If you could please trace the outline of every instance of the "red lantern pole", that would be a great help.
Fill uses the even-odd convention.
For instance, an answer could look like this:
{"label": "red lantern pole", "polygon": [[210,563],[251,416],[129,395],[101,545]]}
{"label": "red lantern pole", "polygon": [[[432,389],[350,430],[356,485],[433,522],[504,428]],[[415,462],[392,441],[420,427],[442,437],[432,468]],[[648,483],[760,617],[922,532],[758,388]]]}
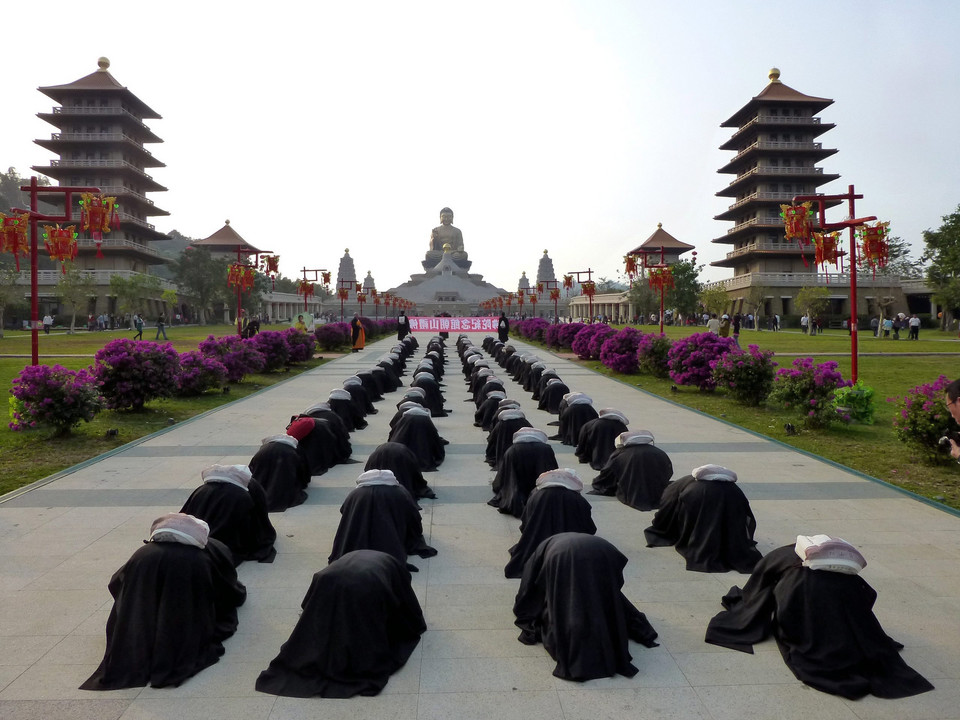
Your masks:
{"label": "red lantern pole", "polygon": [[[321,278],[323,278],[325,287],[329,278],[328,276],[329,272],[325,269],[308,269],[304,266],[302,269],[303,280],[312,282],[313,283],[317,283],[321,282]],[[307,301],[308,297],[305,293],[304,298],[305,303],[304,312],[308,312],[308,308]],[[307,277],[307,273],[312,273],[313,275],[312,279]]]}
{"label": "red lantern pole", "polygon": [[[846,227],[849,231],[850,257],[851,319],[849,324],[851,341],[851,380],[856,384],[858,377],[858,329],[857,306],[857,270],[855,229],[877,219],[875,216],[856,218],[855,209],[855,199],[863,199],[863,195],[854,194],[854,185],[850,184],[846,194],[834,195],[819,195],[797,196],[793,199],[794,204],[809,201],[818,203],[820,227],[823,231],[831,231]],[[825,214],[826,203],[834,200],[848,200],[848,215],[850,219],[835,223],[826,223]]]}
{"label": "red lantern pole", "polygon": [[[576,275],[576,279],[577,283],[581,283],[580,275],[587,274],[587,281],[592,283],[592,269],[588,269],[584,271],[572,271],[565,274],[568,276]],[[589,319],[589,323],[593,324],[593,294],[589,294],[588,297]]]}

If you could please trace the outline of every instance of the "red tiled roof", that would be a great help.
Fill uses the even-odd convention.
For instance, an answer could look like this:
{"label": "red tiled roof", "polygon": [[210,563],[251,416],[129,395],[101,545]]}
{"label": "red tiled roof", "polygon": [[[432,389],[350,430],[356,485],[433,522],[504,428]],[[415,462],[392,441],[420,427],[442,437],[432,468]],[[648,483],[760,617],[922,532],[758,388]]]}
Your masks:
{"label": "red tiled roof", "polygon": [[662,225],[658,223],[657,230],[640,246],[631,251],[631,253],[638,253],[660,248],[676,249],[682,252],[693,249],[695,246],[678,240],[667,232],[662,229]]}
{"label": "red tiled roof", "polygon": [[194,241],[191,245],[207,247],[213,250],[218,249],[224,251],[236,252],[239,247],[242,254],[252,254],[266,252],[256,248],[243,239],[231,226],[228,219],[223,227],[208,237],[198,241]]}

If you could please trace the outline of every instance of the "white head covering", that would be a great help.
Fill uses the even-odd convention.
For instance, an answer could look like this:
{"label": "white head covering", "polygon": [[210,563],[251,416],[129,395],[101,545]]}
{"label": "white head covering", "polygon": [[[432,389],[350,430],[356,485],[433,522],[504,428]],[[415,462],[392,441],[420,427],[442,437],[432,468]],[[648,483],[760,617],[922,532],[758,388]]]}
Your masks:
{"label": "white head covering", "polygon": [[519,402],[513,399],[508,398],[504,398],[499,401],[498,406],[500,410],[511,408],[519,408],[520,406]]}
{"label": "white head covering", "polygon": [[334,389],[329,392],[328,399],[331,400],[345,400],[349,401],[352,397],[348,391],[341,389]]}
{"label": "white head covering", "polygon": [[483,356],[478,352],[469,355],[466,359],[467,365],[472,365],[480,361]]}
{"label": "white head covering", "polygon": [[417,403],[413,403],[414,406],[410,408],[403,411],[403,415],[414,415],[430,417],[431,415],[430,411]]}
{"label": "white head covering", "polygon": [[188,514],[180,513],[169,513],[157,518],[151,525],[150,542],[173,542],[190,545],[200,548],[205,548],[209,535],[209,526],[206,522]]}
{"label": "white head covering", "polygon": [[343,386],[345,387],[353,385],[362,385],[362,381],[357,375],[346,378],[343,382]]}
{"label": "white head covering", "polygon": [[308,415],[313,412],[317,410],[331,410],[329,403],[325,402],[318,402],[311,406],[300,415]]}
{"label": "white head covering", "polygon": [[733,482],[737,482],[737,474],[733,471],[720,465],[708,464],[693,469],[692,474],[695,480]]}
{"label": "white head covering", "polygon": [[526,443],[539,443],[544,444],[548,443],[548,436],[542,431],[535,428],[522,428],[513,434],[513,444]]}
{"label": "white head covering", "polygon": [[499,421],[517,419],[523,419],[525,416],[522,410],[518,408],[508,408],[499,411],[497,415],[497,420]]}
{"label": "white head covering", "polygon": [[583,484],[573,469],[569,468],[562,468],[542,473],[536,480],[536,489],[542,489],[548,487],[563,487],[578,492],[582,492],[583,488]]}
{"label": "white head covering", "polygon": [[270,443],[280,443],[288,445],[294,448],[298,448],[298,441],[296,438],[286,434],[280,434],[263,438],[261,442],[264,445]]}
{"label": "white head covering", "polygon": [[357,487],[361,487],[377,485],[399,485],[394,473],[390,470],[373,469],[364,472],[357,478],[356,483]]}
{"label": "white head covering", "polygon": [[546,386],[548,387],[553,384],[562,383],[561,379],[557,377],[553,378],[551,378],[547,381]]}
{"label": "white head covering", "polygon": [[566,403],[568,407],[573,405],[582,404],[592,404],[592,398],[581,392],[569,392],[564,395],[563,399]]}
{"label": "white head covering", "polygon": [[484,378],[493,375],[493,371],[487,367],[482,367],[477,373],[477,378]]}
{"label": "white head covering", "polygon": [[861,553],[852,545],[843,539],[822,534],[811,536],[798,536],[795,547],[795,551],[802,561],[802,565],[813,570],[823,570],[848,574],[857,574],[868,564]]}
{"label": "white head covering", "polygon": [[398,406],[398,410],[402,412],[414,408],[420,408],[424,407],[421,404],[414,401],[403,401]]}
{"label": "white head covering", "polygon": [[436,379],[432,373],[428,372],[419,372],[414,375],[414,382],[423,379],[429,379],[434,380]]}
{"label": "white head covering", "polygon": [[409,387],[405,392],[403,397],[413,396],[414,395],[422,398],[426,398],[426,392],[423,388],[417,387]]}
{"label": "white head covering", "polygon": [[232,484],[247,490],[252,476],[252,474],[247,465],[226,465],[214,464],[204,469],[201,474],[204,483],[217,482]]}
{"label": "white head covering", "polygon": [[629,425],[629,421],[623,413],[613,408],[604,408],[598,411],[599,418],[611,418],[620,420],[625,425]]}
{"label": "white head covering", "polygon": [[538,361],[534,362],[532,366],[532,369],[544,369],[546,366],[544,362],[538,360]]}
{"label": "white head covering", "polygon": [[639,431],[626,432],[619,434],[615,441],[615,447],[620,448],[628,446],[650,444],[654,444],[654,437],[651,431],[647,430],[637,430]]}
{"label": "white head covering", "polygon": [[492,383],[501,383],[502,385],[502,380],[496,376],[494,375],[493,375],[486,377],[485,384]]}
{"label": "white head covering", "polygon": [[492,398],[499,399],[497,400],[502,400],[506,398],[506,393],[502,390],[493,390],[488,392],[486,396],[487,399]]}

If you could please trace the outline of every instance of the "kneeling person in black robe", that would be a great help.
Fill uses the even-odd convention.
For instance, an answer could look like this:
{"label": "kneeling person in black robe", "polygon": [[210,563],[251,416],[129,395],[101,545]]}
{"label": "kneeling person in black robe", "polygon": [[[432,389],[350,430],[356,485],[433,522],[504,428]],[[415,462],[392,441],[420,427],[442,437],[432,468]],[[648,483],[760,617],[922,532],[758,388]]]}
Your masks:
{"label": "kneeling person in black robe", "polygon": [[283,512],[288,508],[302,504],[308,498],[305,490],[311,479],[310,472],[305,460],[298,450],[298,441],[290,435],[283,434],[264,438],[261,447],[249,462],[250,471],[265,492],[267,512]]}
{"label": "kneeling person in black robe", "polygon": [[536,428],[522,428],[514,433],[512,445],[506,450],[497,468],[497,473],[492,485],[494,496],[488,503],[502,513],[521,517],[528,498],[541,474],[559,468],[553,448],[548,443],[547,435]]}
{"label": "kneeling person in black robe", "polygon": [[542,541],[553,535],[566,532],[574,532],[594,535],[597,529],[592,517],[591,505],[582,495],[583,484],[572,469],[564,468],[543,473],[538,477],[535,488],[524,507],[520,528],[521,540],[508,551],[511,557],[504,570],[505,578],[522,578],[524,565]]}
{"label": "kneeling person in black robe", "polygon": [[265,493],[259,483],[253,479],[249,467],[242,465],[214,465],[202,470],[203,484],[194,491],[179,512],[192,515],[205,521],[210,526],[210,536],[222,542],[229,547],[237,564],[246,560],[256,560],[260,562],[273,562],[276,555],[274,544],[277,535],[268,515]]}
{"label": "kneeling person in black robe", "polygon": [[238,580],[229,548],[209,536],[206,523],[188,515],[172,513],[159,518],[151,525],[151,537],[112,577],[108,587],[114,602],[106,626],[106,651],[98,668],[79,688],[85,690],[112,690],[150,685],[154,687],[176,686],[217,661],[224,652],[222,641],[234,634],[237,627],[237,607],[244,603],[247,591]]}
{"label": "kneeling person in black robe", "polygon": [[773,634],[786,664],[800,681],[819,690],[851,699],[858,699],[868,694],[884,698],[904,698],[932,690],[933,686],[904,662],[899,653],[903,646],[885,634],[872,610],[877,594],[857,573],[867,564],[859,551],[847,542],[824,535],[798,536],[797,543],[774,550],[759,562],[742,590],[735,585],[721,601],[726,609],[711,620],[705,638],[706,642],[750,653],[753,645]]}
{"label": "kneeling person in black robe", "polygon": [[646,511],[659,508],[661,496],[673,473],[673,467],[668,455],[654,444],[654,436],[649,430],[620,433],[615,442],[615,449],[592,484],[591,494],[615,496],[624,504],[639,510]]}
{"label": "kneeling person in black robe", "polygon": [[622,593],[623,571],[628,559],[609,542],[596,536],[579,533],[561,533],[544,540],[526,563],[514,607],[517,626],[521,628],[520,642],[530,645],[540,642],[557,663],[553,675],[568,680],[583,681],[620,674],[632,678],[637,672],[628,649],[628,638],[653,648],[657,634],[645,617]]}
{"label": "kneeling person in black robe", "polygon": [[389,441],[378,446],[369,457],[365,466],[364,470],[389,470],[393,472],[399,484],[407,490],[416,499],[422,498],[435,499],[436,495],[423,477],[417,457],[407,446],[400,443]]}

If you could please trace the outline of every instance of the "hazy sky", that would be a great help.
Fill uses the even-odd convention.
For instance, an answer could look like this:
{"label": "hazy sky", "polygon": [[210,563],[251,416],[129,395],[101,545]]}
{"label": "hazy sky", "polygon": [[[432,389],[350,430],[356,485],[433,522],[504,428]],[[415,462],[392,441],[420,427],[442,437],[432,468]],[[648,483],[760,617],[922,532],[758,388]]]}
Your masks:
{"label": "hazy sky", "polygon": [[800,6],[738,0],[677,2],[583,0],[452,2],[212,2],[118,3],[95,15],[70,2],[27,3],[4,35],[5,81],[0,127],[0,166],[15,166],[24,176],[53,157],[31,141],[57,131],[34,116],[54,106],[36,87],[70,82],[96,70],[99,55],[109,57],[113,76],[164,117],[147,123],[166,142],[149,148],[167,167],[148,171],[170,191],[150,196],[172,215],[154,220],[159,230],[206,238],[227,219],[250,244],[280,253],[282,274],[295,277],[302,266],[333,269],[348,246],[361,278],[370,269],[381,291],[417,272],[442,206],[452,207],[475,271],[502,288],[515,289],[522,270],[532,277],[546,248],[558,273],[590,268],[612,279],[622,270],[622,255],[654,233],[658,222],[675,237],[696,246],[708,280],[728,277],[730,270],[708,266],[731,248],[710,242],[732,226],[712,219],[731,202],[714,194],[732,178],[716,172],[734,153],[717,149],[732,133],[721,124],[767,85],[768,68],[779,67],[786,86],[836,101],[819,116],[838,127],[818,139],[838,152],[820,165],[842,177],[822,190],[842,193],[851,182],[864,195],[857,212],[891,221],[891,231],[922,248],[921,233],[960,205],[960,50],[960,4],[952,0],[810,0]]}

